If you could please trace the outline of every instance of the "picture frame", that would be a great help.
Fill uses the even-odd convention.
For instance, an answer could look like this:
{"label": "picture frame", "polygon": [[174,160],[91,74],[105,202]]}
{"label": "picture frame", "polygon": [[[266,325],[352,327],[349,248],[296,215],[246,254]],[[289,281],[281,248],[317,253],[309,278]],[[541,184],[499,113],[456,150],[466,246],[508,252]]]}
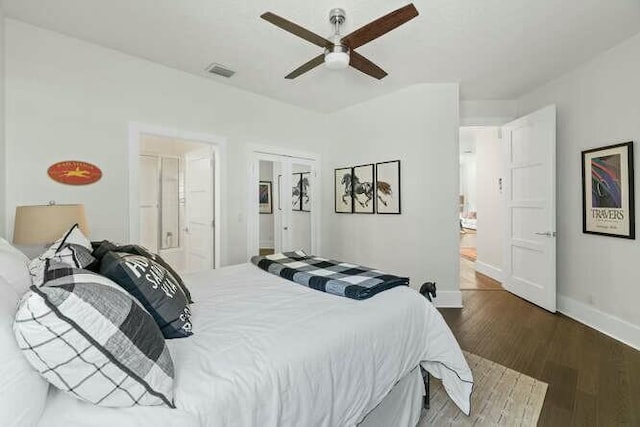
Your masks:
{"label": "picture frame", "polygon": [[349,167],[344,168],[338,168],[334,169],[334,207],[335,213],[353,213],[353,198],[352,189],[350,184],[353,168]]}
{"label": "picture frame", "polygon": [[301,201],[301,212],[311,212],[311,196],[310,192],[311,186],[311,172],[303,172],[301,182],[300,181],[301,187],[300,195]]}
{"label": "picture frame", "polygon": [[302,173],[292,173],[292,211],[302,211]]}
{"label": "picture frame", "polygon": [[401,169],[400,160],[389,161],[376,163],[375,180],[376,184],[375,193],[376,214],[401,214]]}
{"label": "picture frame", "polygon": [[353,167],[351,183],[352,190],[353,206],[353,212],[359,214],[375,214],[375,164],[366,164]]}
{"label": "picture frame", "polygon": [[583,233],[630,239],[635,239],[634,178],[633,155],[633,141],[582,151],[582,199]]}
{"label": "picture frame", "polygon": [[272,214],[273,212],[272,185],[272,181],[259,181],[258,195],[259,209],[259,214]]}

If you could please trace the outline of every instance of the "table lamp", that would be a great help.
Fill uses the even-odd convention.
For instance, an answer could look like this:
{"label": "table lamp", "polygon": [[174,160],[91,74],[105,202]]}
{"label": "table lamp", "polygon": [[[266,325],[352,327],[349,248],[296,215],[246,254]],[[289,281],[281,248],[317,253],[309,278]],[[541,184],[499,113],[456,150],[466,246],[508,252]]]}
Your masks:
{"label": "table lamp", "polygon": [[30,257],[34,257],[40,254],[49,245],[58,239],[72,226],[77,223],[83,234],[88,235],[89,231],[84,206],[80,204],[59,204],[51,203],[47,205],[21,206],[16,207],[13,240],[13,244]]}

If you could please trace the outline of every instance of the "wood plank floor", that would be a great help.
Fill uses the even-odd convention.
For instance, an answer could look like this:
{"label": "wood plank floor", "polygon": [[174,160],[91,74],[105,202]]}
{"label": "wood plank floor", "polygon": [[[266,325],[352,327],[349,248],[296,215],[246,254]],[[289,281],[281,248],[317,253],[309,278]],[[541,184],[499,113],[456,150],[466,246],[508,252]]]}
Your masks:
{"label": "wood plank floor", "polygon": [[540,426],[640,426],[640,352],[563,315],[549,313],[505,291],[464,290],[463,295],[464,309],[440,309],[463,349],[543,381],[549,384],[539,423]]}

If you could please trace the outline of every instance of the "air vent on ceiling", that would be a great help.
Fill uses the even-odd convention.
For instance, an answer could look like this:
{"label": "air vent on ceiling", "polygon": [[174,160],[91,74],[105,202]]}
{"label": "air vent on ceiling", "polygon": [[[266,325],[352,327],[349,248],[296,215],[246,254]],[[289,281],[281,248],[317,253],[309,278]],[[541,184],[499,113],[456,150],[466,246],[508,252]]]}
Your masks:
{"label": "air vent on ceiling", "polygon": [[222,65],[215,63],[214,63],[210,65],[205,69],[208,73],[219,75],[228,78],[234,75],[235,71],[229,69]]}

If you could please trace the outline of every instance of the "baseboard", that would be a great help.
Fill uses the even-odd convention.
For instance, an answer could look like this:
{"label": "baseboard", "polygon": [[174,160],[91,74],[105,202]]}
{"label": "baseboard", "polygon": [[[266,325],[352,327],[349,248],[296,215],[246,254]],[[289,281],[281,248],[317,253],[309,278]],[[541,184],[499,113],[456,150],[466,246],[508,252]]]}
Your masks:
{"label": "baseboard", "polygon": [[259,244],[260,248],[267,249],[273,249],[274,247],[274,241],[260,241]]}
{"label": "baseboard", "polygon": [[462,308],[462,293],[459,291],[443,291],[437,290],[437,295],[433,302],[436,307],[445,308]]}
{"label": "baseboard", "polygon": [[503,272],[501,269],[486,263],[477,260],[475,263],[475,269],[477,272],[487,276],[499,282],[503,283]]}
{"label": "baseboard", "polygon": [[557,295],[557,310],[565,315],[574,319],[632,347],[640,351],[640,326],[636,325],[587,305],[568,297],[561,295]]}

